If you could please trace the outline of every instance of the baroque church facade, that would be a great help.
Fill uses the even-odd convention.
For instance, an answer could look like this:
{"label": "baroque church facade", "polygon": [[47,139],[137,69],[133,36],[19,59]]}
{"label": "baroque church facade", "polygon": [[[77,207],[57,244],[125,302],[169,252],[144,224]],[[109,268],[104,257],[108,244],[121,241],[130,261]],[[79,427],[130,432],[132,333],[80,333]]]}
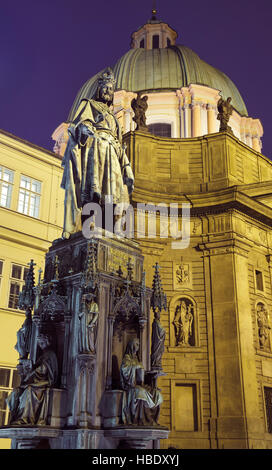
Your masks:
{"label": "baroque church facade", "polygon": [[[161,322],[166,332],[163,368],[165,375],[158,380],[164,400],[161,409],[160,424],[170,429],[168,440],[161,440],[161,448],[272,448],[272,343],[269,313],[272,305],[272,251],[272,204],[271,193],[272,165],[270,160],[261,154],[263,130],[260,120],[248,116],[247,110],[239,91],[226,75],[203,61],[192,50],[176,43],[177,34],[168,24],[156,19],[155,11],[151,20],[132,34],[131,49],[112,66],[116,81],[114,112],[124,131],[123,139],[135,178],[135,185],[131,203],[136,209],[138,204],[153,204],[157,210],[157,228],[151,237],[146,236],[147,227],[137,233],[136,241],[143,253],[147,287],[152,285],[153,267],[159,261],[162,285],[167,297],[167,309],[161,313]],[[20,321],[11,300],[16,298],[18,287],[11,292],[11,282],[23,283],[23,269],[30,258],[38,259],[37,269],[43,264],[41,260],[52,241],[60,236],[63,206],[63,196],[60,189],[61,161],[68,139],[67,129],[81,100],[92,96],[99,73],[85,83],[76,97],[67,120],[53,132],[54,153],[32,147],[30,160],[35,162],[36,176],[28,169],[34,182],[19,183],[19,195],[29,191],[39,197],[38,185],[42,169],[38,169],[38,160],[49,170],[51,189],[57,191],[57,201],[47,208],[42,208],[43,222],[34,213],[20,212],[30,225],[15,241],[7,231],[16,231],[15,206],[2,208],[9,218],[3,236],[9,252],[16,246],[20,256],[20,280],[7,274],[9,269],[18,276],[10,255],[8,269],[5,250],[0,254],[8,279],[3,276],[2,300],[4,307],[1,312],[14,336],[0,356],[0,372],[15,369],[15,352],[6,354],[7,348],[13,348],[16,327]],[[159,203],[190,206],[190,243],[181,249],[167,233],[159,236],[161,218]],[[146,120],[149,131],[135,130],[131,101],[140,92],[149,98]],[[231,96],[233,109],[229,124],[233,132],[219,132],[217,104],[220,97],[226,99]],[[30,233],[32,224],[43,227],[42,243]],[[12,148],[13,137],[2,133],[3,146]],[[107,259],[114,268],[122,267],[123,259]],[[9,387],[0,386],[3,398]],[[30,144],[19,142],[20,151]],[[2,403],[2,414],[7,421],[7,413]],[[24,156],[19,171],[24,172]],[[182,215],[177,228],[182,229]],[[11,303],[6,306],[7,297]]]}

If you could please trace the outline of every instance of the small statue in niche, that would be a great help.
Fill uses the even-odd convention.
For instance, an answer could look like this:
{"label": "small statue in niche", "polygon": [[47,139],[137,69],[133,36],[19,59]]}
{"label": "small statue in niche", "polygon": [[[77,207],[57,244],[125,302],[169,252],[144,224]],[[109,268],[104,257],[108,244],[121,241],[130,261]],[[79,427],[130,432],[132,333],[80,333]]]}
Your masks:
{"label": "small statue in niche", "polygon": [[20,360],[26,360],[30,351],[31,338],[32,330],[32,315],[31,313],[34,305],[35,295],[35,291],[34,266],[36,265],[32,258],[29,264],[28,262],[29,268],[22,291],[19,293],[19,297],[18,308],[25,311],[25,320],[22,326],[17,333],[17,342],[14,348],[18,351]]}
{"label": "small statue in niche", "polygon": [[30,351],[30,347],[32,328],[32,319],[31,310],[27,309],[25,313],[26,318],[21,328],[18,330],[17,335],[17,342],[14,348],[18,351],[20,360],[24,359],[28,359],[27,358]]}
{"label": "small statue in niche", "polygon": [[191,342],[193,335],[193,330],[192,326],[194,317],[194,309],[193,304],[189,301],[186,303],[185,299],[182,299],[179,305],[177,305],[175,312],[173,323],[175,331],[176,342],[176,346],[182,345],[183,346],[191,346],[190,340]]}
{"label": "small statue in niche", "polygon": [[218,111],[218,115],[217,118],[220,122],[220,125],[219,132],[229,132],[233,135],[233,132],[231,128],[228,124],[230,117],[231,116],[233,111],[233,107],[230,103],[231,101],[231,97],[228,97],[227,100],[223,100],[223,98],[220,98],[217,104]]}
{"label": "small statue in niche", "polygon": [[95,344],[96,346],[97,327],[97,323],[99,312],[98,306],[93,297],[88,302],[88,295],[84,295],[83,298],[81,313],[80,311],[79,316],[80,323],[79,330],[79,353],[95,353],[96,351]]}
{"label": "small statue in niche", "polygon": [[270,350],[270,332],[271,328],[269,322],[269,318],[268,313],[264,304],[260,303],[258,303],[257,308],[257,316],[258,332],[260,348],[266,350]]}
{"label": "small statue in niche", "polygon": [[157,308],[154,313],[154,319],[152,324],[152,328],[151,363],[151,368],[152,370],[156,369],[161,370],[162,368],[162,356],[164,351],[164,347],[165,337],[166,333],[160,322],[160,310]]}
{"label": "small statue in niche", "polygon": [[148,106],[147,101],[149,96],[145,96],[141,97],[141,93],[137,93],[137,98],[132,99],[131,106],[134,112],[134,116],[133,119],[137,125],[136,130],[148,131],[148,128],[146,124],[146,113]]}
{"label": "small statue in niche", "polygon": [[31,366],[31,361],[24,361],[24,364],[19,364],[18,369],[22,379],[19,387],[14,389],[8,397],[7,402],[11,412],[10,425],[46,425],[48,412],[49,400],[49,390],[56,384],[58,376],[58,366],[56,354],[50,347],[51,339],[47,334],[39,334],[37,343],[42,352],[35,365]]}
{"label": "small statue in niche", "polygon": [[121,366],[120,371],[120,380],[122,389],[127,393],[123,393],[122,414],[122,420],[124,424],[131,425],[144,425],[157,424],[160,410],[160,405],[163,401],[161,393],[156,387],[152,387],[144,384],[144,368],[138,358],[139,341],[136,337],[128,342]]}

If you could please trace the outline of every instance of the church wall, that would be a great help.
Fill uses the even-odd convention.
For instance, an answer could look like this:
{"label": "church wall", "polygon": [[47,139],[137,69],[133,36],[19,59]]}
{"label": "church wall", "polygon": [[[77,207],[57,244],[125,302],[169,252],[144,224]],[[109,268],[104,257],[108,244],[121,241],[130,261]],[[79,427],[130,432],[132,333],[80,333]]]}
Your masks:
{"label": "church wall", "polygon": [[[191,218],[191,246],[184,250],[175,250],[171,248],[171,242],[160,239],[152,240],[139,240],[144,251],[147,274],[147,283],[151,282],[151,272],[150,267],[158,258],[161,269],[162,284],[168,299],[168,310],[162,314],[161,319],[166,332],[165,353],[163,359],[163,368],[167,375],[160,380],[164,398],[161,414],[161,424],[168,426],[171,432],[167,441],[161,443],[162,447],[193,448],[218,447],[223,448],[270,447],[271,433],[264,433],[266,417],[263,386],[272,386],[272,354],[257,349],[256,299],[262,299],[270,310],[272,305],[270,268],[266,258],[267,250],[267,227],[261,223],[236,210],[230,210],[226,212]],[[197,307],[196,312],[195,345],[188,347],[180,345],[176,346],[173,322],[176,301],[181,297],[192,298]],[[189,385],[195,389],[197,414],[195,431],[189,430],[192,425],[192,415],[187,419],[183,408],[178,409],[178,403],[185,402],[188,410],[193,405],[188,390]],[[188,267],[191,277],[179,285],[176,276],[177,268],[182,264]],[[264,293],[256,293],[256,282],[253,271],[256,267],[263,271]],[[206,245],[206,252],[195,249]]]}
{"label": "church wall", "polygon": [[[191,229],[193,233],[190,247],[185,250],[173,250],[169,241],[162,243],[157,239],[149,243],[147,239],[139,242],[144,250],[144,267],[147,272],[147,285],[152,277],[151,267],[155,256],[159,261],[162,284],[168,300],[168,310],[161,313],[161,322],[166,331],[165,352],[163,358],[163,368],[167,375],[159,380],[159,386],[162,390],[164,400],[161,411],[160,423],[169,427],[171,432],[167,442],[161,441],[161,448],[172,446],[179,448],[210,448],[209,433],[209,422],[211,414],[211,407],[210,384],[208,350],[208,338],[204,268],[203,255],[192,248],[202,240],[199,236],[201,232],[201,220],[197,218],[192,221]],[[175,309],[181,298],[191,299],[195,306],[194,341],[194,346],[186,346],[176,345],[175,333],[173,324]],[[181,264],[189,267],[189,280],[179,284],[176,273]],[[194,396],[194,417],[188,411],[192,405],[192,392]],[[186,404],[184,411],[184,400]]]}
{"label": "church wall", "polygon": [[[270,191],[262,182],[271,175],[271,163],[233,137],[220,134],[188,140],[170,140],[141,135],[137,133],[132,140],[128,134],[126,138],[137,183],[133,196],[134,201],[159,203],[176,201],[191,202],[191,207],[207,206],[204,217],[191,219],[191,246],[185,250],[174,250],[163,240],[141,242],[144,251],[148,282],[148,268],[156,257],[161,265],[162,284],[167,294],[169,302],[168,312],[162,315],[162,321],[167,333],[163,366],[168,376],[160,379],[165,395],[165,401],[162,407],[161,422],[169,427],[171,431],[168,441],[161,444],[165,447],[169,445],[180,448],[232,448],[261,447],[265,445],[264,426],[265,415],[260,361],[256,356],[253,344],[254,331],[251,318],[251,297],[248,281],[248,265],[251,252],[267,240],[266,226],[235,210],[225,211],[218,206],[214,212],[207,207],[213,204],[211,197],[215,197],[217,206],[221,197],[222,205],[228,200],[224,194],[212,191],[234,185],[243,185],[241,191],[248,195],[262,198],[262,190],[266,193]],[[180,345],[176,347],[173,328],[174,304],[181,294],[195,300],[197,307],[196,345],[189,348]],[[180,289],[175,279],[175,268],[182,260],[183,265],[187,263],[192,273],[191,281]],[[188,413],[192,406],[192,395],[188,390],[189,385],[196,395],[197,424],[194,431],[188,431],[192,425],[192,411]],[[181,198],[189,187],[191,191],[189,198]],[[186,403],[187,411],[175,404]],[[204,191],[210,191],[206,200]],[[150,187],[150,174],[154,183]],[[265,282],[269,282],[266,271]],[[193,196],[194,190],[199,196]]]}
{"label": "church wall", "polygon": [[[264,244],[265,240],[262,236],[262,242],[259,238],[259,243],[261,242],[262,247],[255,251],[252,255],[248,265],[249,273],[249,286],[251,301],[252,325],[254,336],[254,346],[256,353],[255,357],[257,374],[258,386],[259,412],[264,423],[266,444],[267,448],[272,448],[272,437],[267,428],[267,421],[265,401],[264,391],[264,387],[272,388],[272,360],[271,337],[271,330],[269,334],[269,345],[268,349],[263,350],[260,345],[260,342],[257,319],[257,304],[261,302],[265,305],[271,318],[272,300],[270,264],[269,258],[267,259],[264,249]],[[258,286],[256,280],[256,270],[262,273],[263,279],[263,290],[258,290]],[[261,231],[258,236],[262,235]]]}
{"label": "church wall", "polygon": [[152,194],[153,198],[160,202],[169,197],[185,194],[202,193],[241,184],[252,184],[272,180],[272,172],[271,163],[263,156],[242,143],[231,135],[219,133],[192,139],[166,139],[138,132],[126,134],[124,139],[128,147],[128,152],[131,156],[131,161],[137,184],[134,199],[146,201],[147,184],[152,173],[152,187],[148,186],[148,193]]}

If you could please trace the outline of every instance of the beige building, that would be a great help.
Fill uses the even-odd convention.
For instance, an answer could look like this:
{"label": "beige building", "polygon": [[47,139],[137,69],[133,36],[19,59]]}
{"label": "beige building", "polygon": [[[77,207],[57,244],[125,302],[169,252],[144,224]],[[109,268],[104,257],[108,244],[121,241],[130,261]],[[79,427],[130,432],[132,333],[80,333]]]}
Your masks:
{"label": "beige building", "polygon": [[[60,156],[21,139],[4,131],[0,131],[0,236],[1,240],[0,249],[0,316],[1,320],[0,337],[0,421],[1,425],[7,424],[8,414],[5,399],[9,391],[17,380],[15,369],[18,358],[18,354],[14,347],[16,343],[16,333],[24,321],[24,312],[17,309],[19,291],[21,290],[27,272],[29,260],[34,258],[36,265],[36,281],[38,277],[38,270],[44,266],[44,256],[53,240],[60,236],[63,217],[63,192],[60,188],[62,173]],[[1,440],[0,447],[9,447],[9,442]]]}
{"label": "beige building", "polygon": [[[272,345],[270,315],[272,304],[271,276],[272,230],[272,162],[261,153],[262,126],[260,120],[248,116],[245,104],[237,88],[227,76],[203,61],[191,49],[176,44],[177,33],[168,25],[154,18],[132,35],[132,47],[113,67],[117,83],[114,110],[124,129],[128,153],[135,176],[135,188],[132,199],[134,207],[141,203],[190,205],[190,244],[185,249],[175,246],[167,225],[167,237],[149,238],[142,233],[138,240],[144,255],[147,285],[151,286],[154,262],[158,261],[161,267],[162,283],[168,299],[168,309],[163,313],[162,322],[166,332],[165,352],[162,365],[166,374],[160,381],[164,399],[160,422],[170,429],[169,439],[160,443],[163,448],[272,448]],[[44,255],[53,240],[60,236],[63,217],[63,193],[60,188],[61,172],[60,162],[67,140],[67,128],[81,98],[91,98],[97,75],[86,82],[78,94],[67,119],[53,132],[54,154],[2,132],[0,136],[0,156],[6,176],[1,179],[4,197],[0,211],[5,215],[1,230],[3,240],[0,256],[2,261],[1,316],[5,320],[1,329],[0,366],[4,371],[14,369],[17,357],[14,347],[17,331],[22,321],[21,314],[14,309],[18,287],[23,281],[24,271],[30,258],[34,259],[38,267],[42,266]],[[148,96],[147,123],[150,133],[135,132],[131,100],[140,91]],[[235,135],[218,132],[217,103],[220,96],[231,96],[234,110],[229,123]],[[2,397],[12,383],[11,372],[2,372],[6,386],[1,388]],[[2,423],[5,418],[4,403],[2,399]],[[182,227],[181,216],[178,229]]]}

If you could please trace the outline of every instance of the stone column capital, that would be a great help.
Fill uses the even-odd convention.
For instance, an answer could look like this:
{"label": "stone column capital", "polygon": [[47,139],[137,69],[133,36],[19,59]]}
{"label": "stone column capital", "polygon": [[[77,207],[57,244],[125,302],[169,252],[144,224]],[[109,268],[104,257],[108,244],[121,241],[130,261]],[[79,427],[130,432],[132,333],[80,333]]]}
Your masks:
{"label": "stone column capital", "polygon": [[207,103],[206,107],[207,105],[207,110],[210,111],[216,111],[217,109],[217,107],[215,105],[208,103]]}
{"label": "stone column capital", "polygon": [[204,104],[202,102],[194,100],[193,98],[191,104],[192,108],[199,107],[200,107]]}

